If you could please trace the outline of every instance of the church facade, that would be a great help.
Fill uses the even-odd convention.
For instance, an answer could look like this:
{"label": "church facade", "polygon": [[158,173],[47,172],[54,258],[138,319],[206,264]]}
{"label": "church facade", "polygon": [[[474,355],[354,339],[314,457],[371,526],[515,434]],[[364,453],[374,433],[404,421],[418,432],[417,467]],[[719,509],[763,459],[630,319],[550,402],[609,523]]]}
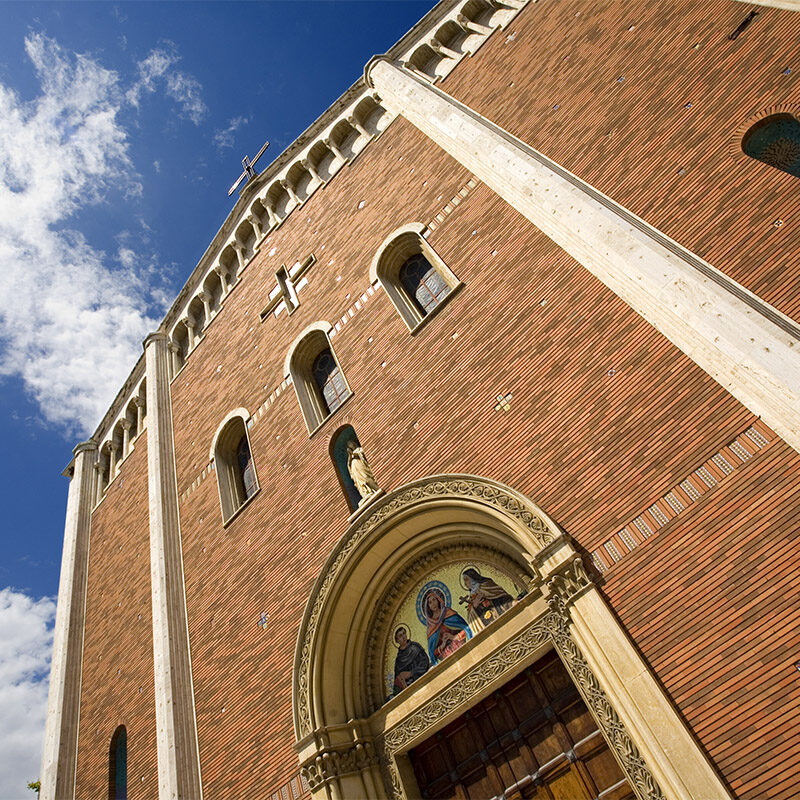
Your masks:
{"label": "church facade", "polygon": [[206,798],[587,798],[655,800],[795,798],[800,761],[800,652],[797,645],[800,440],[800,93],[796,60],[800,20],[792,0],[752,5],[731,1],[442,0],[261,173],[251,178],[90,440],[76,446],[72,462],[42,775],[42,798]]}

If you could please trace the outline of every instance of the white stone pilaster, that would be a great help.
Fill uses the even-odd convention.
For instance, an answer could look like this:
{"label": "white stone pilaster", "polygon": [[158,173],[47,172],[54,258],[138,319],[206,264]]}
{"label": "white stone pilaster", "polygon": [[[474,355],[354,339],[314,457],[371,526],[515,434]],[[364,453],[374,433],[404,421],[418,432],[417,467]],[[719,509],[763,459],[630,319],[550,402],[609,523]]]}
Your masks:
{"label": "white stone pilaster", "polygon": [[201,800],[202,793],[186,610],[176,476],[169,374],[169,338],[164,332],[149,334],[144,343],[147,383],[148,429],[148,480],[155,689],[159,790],[159,800]]}
{"label": "white stone pilaster", "polygon": [[794,11],[800,11],[800,0],[740,0],[743,2],[780,9]]}
{"label": "white stone pilaster", "polygon": [[751,411],[759,416],[796,450],[800,448],[800,326],[749,291],[577,177],[445,93],[379,56],[367,65],[367,82],[377,90],[384,104],[404,116],[534,224],[672,342]]}
{"label": "white stone pilaster", "polygon": [[93,468],[97,454],[97,443],[89,441],[75,447],[68,498],[56,618],[41,772],[40,800],[70,800],[74,797],[76,768],[86,595],[91,516],[95,490],[95,472]]}

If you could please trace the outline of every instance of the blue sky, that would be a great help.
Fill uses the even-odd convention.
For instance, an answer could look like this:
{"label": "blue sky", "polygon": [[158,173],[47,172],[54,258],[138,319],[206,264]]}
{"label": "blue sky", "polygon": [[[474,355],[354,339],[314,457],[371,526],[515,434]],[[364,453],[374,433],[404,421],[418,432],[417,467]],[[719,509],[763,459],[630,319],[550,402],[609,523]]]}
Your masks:
{"label": "blue sky", "polygon": [[33,797],[24,784],[38,777],[55,597],[57,592],[67,481],[59,474],[70,458],[72,446],[92,432],[141,351],[141,340],[158,322],[234,204],[226,190],[240,172],[242,155],[255,153],[266,138],[272,143],[259,165],[262,169],[358,77],[371,55],[385,51],[434,5],[433,0],[288,1],[284,2],[7,2],[0,4],[0,432],[4,520],[0,535],[0,799]]}

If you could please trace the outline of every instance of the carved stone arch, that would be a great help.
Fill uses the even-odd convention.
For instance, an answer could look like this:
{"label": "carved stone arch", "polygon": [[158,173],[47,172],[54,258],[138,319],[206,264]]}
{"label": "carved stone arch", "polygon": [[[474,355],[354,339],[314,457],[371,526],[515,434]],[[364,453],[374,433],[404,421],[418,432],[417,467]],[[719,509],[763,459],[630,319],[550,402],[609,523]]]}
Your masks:
{"label": "carved stone arch", "polygon": [[465,475],[444,475],[425,479],[403,486],[370,506],[365,516],[355,521],[340,540],[323,568],[311,594],[300,630],[295,659],[295,730],[299,740],[317,727],[344,722],[367,710],[353,697],[353,687],[322,685],[324,662],[346,665],[343,671],[355,673],[354,663],[362,656],[351,647],[358,631],[331,638],[328,627],[340,615],[343,620],[353,620],[352,628],[357,628],[356,620],[367,614],[382,593],[381,580],[390,580],[409,552],[420,554],[440,543],[431,537],[442,524],[459,522],[496,531],[494,542],[498,550],[532,566],[535,555],[561,535],[556,525],[523,496],[496,482]]}
{"label": "carved stone arch", "polygon": [[[425,224],[414,222],[397,228],[382,242],[371,262],[369,274],[370,283],[380,280],[386,293],[410,331],[415,332],[428,318],[433,311],[437,311],[462,285],[458,278],[424,238]],[[418,279],[410,281],[403,277],[404,270],[413,266],[413,261],[418,259],[423,256],[423,269],[416,272]],[[427,270],[424,279],[419,278],[423,270]],[[420,296],[428,302],[423,306]]]}
{"label": "carved stone arch", "polygon": [[[298,633],[293,674],[293,715],[301,768],[315,798],[378,797],[406,798],[419,795],[408,752],[500,688],[550,650],[555,650],[577,687],[631,787],[640,800],[731,797],[597,589],[570,540],[533,501],[494,480],[468,475],[437,475],[406,484],[375,501],[356,517],[334,548],[312,590]],[[369,655],[391,623],[392,583],[402,583],[403,572],[426,560],[480,552],[526,583],[528,592],[496,621],[383,705],[375,691]]]}

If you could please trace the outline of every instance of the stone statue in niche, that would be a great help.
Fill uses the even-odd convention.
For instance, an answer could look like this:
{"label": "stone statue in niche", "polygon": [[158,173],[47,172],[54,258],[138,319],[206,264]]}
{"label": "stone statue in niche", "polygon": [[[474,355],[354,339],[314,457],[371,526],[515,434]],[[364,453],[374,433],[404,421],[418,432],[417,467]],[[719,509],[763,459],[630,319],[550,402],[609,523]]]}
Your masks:
{"label": "stone statue in niche", "polygon": [[430,666],[430,661],[428,655],[419,643],[410,639],[407,625],[402,624],[395,629],[394,640],[397,647],[397,653],[394,666],[394,683],[392,696],[396,695],[409,685],[427,672]]}
{"label": "stone statue in niche", "polygon": [[358,504],[359,508],[366,503],[379,491],[379,487],[361,446],[354,438],[347,442],[347,468],[351,478],[361,498]]}

